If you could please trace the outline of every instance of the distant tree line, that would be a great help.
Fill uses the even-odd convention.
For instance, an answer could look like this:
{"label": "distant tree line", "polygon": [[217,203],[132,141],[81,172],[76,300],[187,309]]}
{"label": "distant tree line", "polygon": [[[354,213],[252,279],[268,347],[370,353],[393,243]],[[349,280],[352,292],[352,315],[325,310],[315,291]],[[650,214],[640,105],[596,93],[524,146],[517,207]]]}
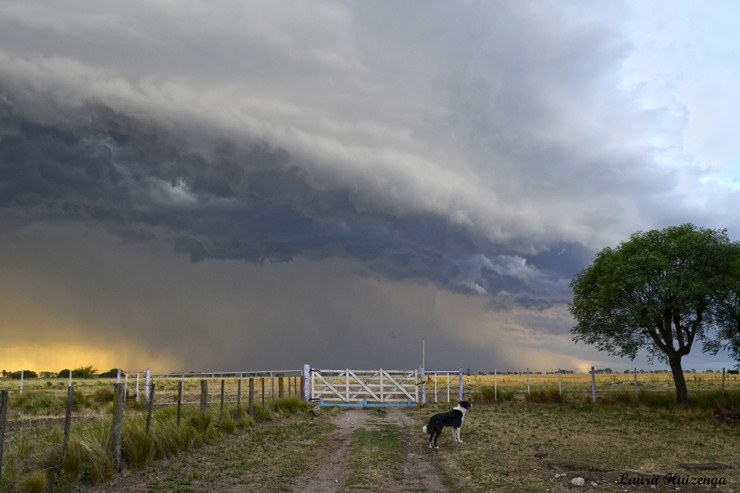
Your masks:
{"label": "distant tree line", "polygon": [[[71,372],[72,378],[77,379],[104,378],[115,378],[120,370],[116,368],[111,369],[106,372],[98,374],[98,370],[90,366],[76,368],[75,370],[63,369],[57,373],[51,372],[42,372],[42,376],[49,378],[69,378]],[[20,379],[23,372],[23,379],[32,379],[39,378],[39,374],[31,370],[8,371],[3,369],[0,373],[3,378]]]}

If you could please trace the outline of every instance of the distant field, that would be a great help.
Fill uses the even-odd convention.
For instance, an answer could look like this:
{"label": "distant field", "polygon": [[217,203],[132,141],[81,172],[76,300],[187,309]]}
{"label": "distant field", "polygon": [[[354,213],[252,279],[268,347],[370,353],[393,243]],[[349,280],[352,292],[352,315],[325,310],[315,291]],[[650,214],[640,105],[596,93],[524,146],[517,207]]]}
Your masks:
{"label": "distant field", "polygon": [[[498,374],[495,378],[497,396],[504,399],[507,393],[517,399],[524,399],[528,392],[549,391],[561,392],[565,400],[577,402],[591,397],[591,374],[585,374],[511,374]],[[724,381],[721,373],[685,373],[689,393],[704,393],[722,391],[740,391],[740,376],[726,374]],[[254,381],[254,402],[269,401],[279,398],[282,386],[282,396],[300,395],[300,377],[277,377],[271,382],[270,378],[256,377]],[[621,393],[634,392],[635,374],[614,373],[596,375],[596,394],[601,397]],[[55,399],[64,400],[67,394],[68,379],[30,379],[24,381],[24,392],[35,394],[41,393]],[[675,393],[672,375],[668,373],[637,373],[638,389],[645,392],[671,394]],[[176,404],[179,378],[155,379],[155,402],[159,404]],[[82,379],[73,381],[76,393],[92,398],[101,387],[112,388],[115,379]],[[465,394],[469,396],[483,388],[492,393],[494,386],[494,375],[464,375]],[[184,383],[184,402],[194,404],[199,402],[201,389],[200,378],[185,378]],[[145,391],[143,377],[137,387],[136,378],[130,378],[127,385],[128,400],[142,400]],[[236,402],[238,393],[238,378],[224,378],[225,402]],[[209,386],[209,402],[216,403],[220,400],[221,378],[206,378]],[[17,395],[20,389],[20,380],[0,379],[0,390],[9,390],[11,395]],[[437,401],[447,401],[447,376],[441,376],[437,379]],[[434,377],[428,377],[427,382],[427,398],[430,403],[434,402]],[[450,383],[450,400],[456,400],[458,392],[458,385],[456,375]],[[248,397],[248,378],[242,378],[241,401],[246,403]]]}

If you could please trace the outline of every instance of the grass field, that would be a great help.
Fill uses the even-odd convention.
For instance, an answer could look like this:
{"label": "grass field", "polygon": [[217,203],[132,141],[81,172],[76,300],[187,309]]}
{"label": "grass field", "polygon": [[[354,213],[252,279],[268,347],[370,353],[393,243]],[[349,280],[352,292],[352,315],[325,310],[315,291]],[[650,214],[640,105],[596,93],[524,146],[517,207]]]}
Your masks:
{"label": "grass field", "polygon": [[[598,404],[590,404],[591,376],[578,375],[496,375],[498,402],[492,402],[493,375],[465,376],[466,395],[477,399],[462,434],[465,444],[454,444],[447,430],[440,439],[440,449],[430,454],[420,428],[431,413],[452,407],[446,403],[405,411],[411,423],[384,423],[382,413],[373,413],[374,426],[353,430],[346,464],[347,478],[338,491],[404,491],[404,470],[400,465],[412,454],[435,465],[448,492],[509,491],[573,491],[570,480],[579,475],[602,491],[706,491],[712,487],[666,483],[665,474],[678,474],[673,481],[714,480],[714,491],[740,491],[740,426],[721,423],[711,414],[716,402],[740,410],[740,383],[736,375],[726,376],[723,390],[721,374],[687,374],[691,403],[677,407],[670,374],[638,374],[640,402],[634,400],[634,374],[597,375]],[[218,387],[207,423],[197,420],[197,406],[186,407],[186,427],[196,431],[177,432],[173,424],[174,406],[157,407],[154,433],[161,445],[149,445],[143,431],[143,406],[130,401],[124,424],[131,437],[123,473],[115,474],[105,459],[76,470],[58,462],[62,426],[56,418],[63,416],[67,381],[26,380],[22,397],[15,381],[0,381],[0,389],[11,390],[8,424],[27,423],[28,428],[15,428],[6,436],[2,492],[73,491],[79,484],[102,483],[84,487],[93,491],[212,491],[215,483],[224,491],[295,491],[298,476],[320,466],[320,454],[334,446],[329,437],[332,427],[325,414],[316,419],[290,401],[261,408],[264,424],[254,425],[219,419]],[[77,393],[75,415],[90,418],[72,423],[81,448],[103,458],[111,419],[112,379],[74,382]],[[177,381],[157,381],[157,398],[171,403]],[[733,466],[729,469],[701,471],[687,469],[681,464],[718,463]],[[236,396],[234,381],[226,384],[227,395]],[[76,471],[76,479],[58,474],[68,470]],[[284,382],[285,395],[295,387]],[[268,382],[265,393],[269,404],[271,390]],[[230,416],[235,411],[233,404],[225,406]],[[258,404],[262,393],[260,384],[256,389]],[[195,392],[198,382],[189,382]]]}
{"label": "grass field", "polygon": [[[440,438],[439,457],[449,479],[452,491],[466,492],[503,491],[519,492],[572,491],[571,478],[582,477],[589,486],[593,480],[600,491],[656,491],[649,486],[636,487],[618,483],[633,478],[660,478],[657,491],[678,491],[664,482],[665,475],[674,473],[682,477],[709,477],[726,483],[719,491],[737,491],[740,486],[740,427],[724,425],[714,418],[711,409],[656,409],[638,405],[546,404],[518,402],[506,402],[493,405],[477,405],[466,421],[462,432],[464,444],[453,444],[450,432]],[[729,465],[729,469],[702,471],[691,471],[680,464],[719,463]],[[412,410],[421,424],[433,410]],[[704,487],[677,485],[681,491],[707,491]]]}

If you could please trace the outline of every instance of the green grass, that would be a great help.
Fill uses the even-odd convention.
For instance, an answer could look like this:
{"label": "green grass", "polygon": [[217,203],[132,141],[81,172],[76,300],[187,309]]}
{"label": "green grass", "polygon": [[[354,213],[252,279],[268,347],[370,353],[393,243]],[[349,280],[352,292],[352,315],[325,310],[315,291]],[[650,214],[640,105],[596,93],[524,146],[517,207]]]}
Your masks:
{"label": "green grass", "polygon": [[397,481],[401,479],[401,466],[404,456],[404,445],[400,431],[396,425],[385,424],[375,429],[360,428],[355,430],[352,435],[353,443],[350,463],[351,473],[346,485],[352,488],[370,488],[374,491],[382,491],[384,485],[391,481]]}

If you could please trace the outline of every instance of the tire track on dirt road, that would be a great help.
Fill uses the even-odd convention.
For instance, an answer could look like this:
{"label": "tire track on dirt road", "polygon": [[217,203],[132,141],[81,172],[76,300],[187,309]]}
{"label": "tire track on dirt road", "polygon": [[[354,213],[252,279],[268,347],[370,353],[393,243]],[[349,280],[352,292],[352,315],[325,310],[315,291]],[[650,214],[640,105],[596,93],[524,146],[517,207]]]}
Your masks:
{"label": "tire track on dirt road", "polygon": [[353,444],[353,432],[359,428],[376,429],[380,426],[391,424],[397,426],[404,443],[404,456],[401,479],[385,484],[378,491],[390,493],[420,492],[443,493],[447,491],[442,482],[438,467],[434,463],[433,452],[425,447],[426,442],[421,435],[421,426],[402,409],[398,408],[388,408],[385,416],[366,410],[347,410],[329,417],[328,421],[338,427],[328,439],[319,460],[309,473],[298,479],[293,492],[318,493],[335,493],[354,490],[346,484],[351,472],[351,455]]}

